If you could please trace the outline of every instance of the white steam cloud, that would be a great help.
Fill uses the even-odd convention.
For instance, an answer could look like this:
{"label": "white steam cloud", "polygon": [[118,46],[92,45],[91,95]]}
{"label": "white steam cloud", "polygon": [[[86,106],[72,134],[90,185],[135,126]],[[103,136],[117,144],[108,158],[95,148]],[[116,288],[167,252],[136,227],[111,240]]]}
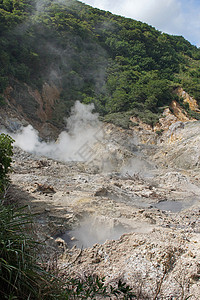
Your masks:
{"label": "white steam cloud", "polygon": [[64,234],[61,237],[65,240],[69,247],[71,247],[75,245],[80,248],[85,248],[92,247],[95,243],[103,244],[107,240],[115,239],[119,239],[122,234],[132,231],[130,227],[124,226],[116,221],[112,219],[108,219],[103,216],[95,216],[93,217],[87,216],[87,219],[82,220],[79,227],[74,229],[75,230],[68,231]]}
{"label": "white steam cloud", "polygon": [[140,156],[134,156],[125,159],[126,150],[123,155],[119,146],[112,143],[110,144],[111,135],[105,132],[103,125],[98,118],[98,114],[93,112],[94,108],[94,104],[85,105],[77,101],[71,111],[71,116],[66,121],[66,130],[61,132],[56,141],[46,142],[40,139],[38,131],[36,130],[30,125],[23,127],[16,134],[11,134],[15,141],[14,145],[18,146],[25,151],[38,155],[44,156],[64,162],[71,161],[81,161],[97,167],[103,172],[107,173],[109,172],[118,171],[123,175],[133,176],[135,174],[139,174],[143,176],[151,177],[154,169],[154,165],[149,163]]}
{"label": "white steam cloud", "polygon": [[15,141],[15,145],[26,151],[40,155],[42,155],[63,161],[85,161],[90,160],[92,153],[91,154],[93,144],[102,138],[101,130],[101,124],[98,118],[98,114],[92,112],[94,108],[94,104],[87,105],[81,104],[78,100],[72,110],[71,116],[66,120],[66,127],[67,131],[63,131],[59,136],[56,142],[45,142],[40,140],[38,133],[31,125],[24,127],[17,133],[12,135]]}
{"label": "white steam cloud", "polygon": [[[77,101],[71,111],[71,115],[66,121],[66,130],[61,132],[56,141],[47,142],[40,139],[38,131],[34,129],[31,125],[25,127],[21,127],[16,133],[12,133],[2,130],[2,132],[9,134],[15,141],[14,145],[19,147],[23,150],[39,156],[43,156],[65,162],[70,161],[77,161],[86,162],[87,164],[96,168],[100,171],[105,173],[114,172],[121,172],[119,174],[133,176],[137,174],[147,177],[152,177],[155,166],[152,164],[147,162],[142,156],[134,154],[127,156],[127,151],[125,146],[111,141],[112,139],[111,132],[107,132],[102,123],[99,121],[97,113],[93,113],[94,108],[94,104],[85,105]],[[135,143],[138,143],[137,138]]]}
{"label": "white steam cloud", "polygon": [[146,160],[141,157],[137,156],[139,157],[134,157],[130,159],[121,167],[120,172],[123,175],[127,175],[132,176],[136,175],[136,174],[147,178],[154,177],[154,172],[156,169],[155,165],[153,163]]}

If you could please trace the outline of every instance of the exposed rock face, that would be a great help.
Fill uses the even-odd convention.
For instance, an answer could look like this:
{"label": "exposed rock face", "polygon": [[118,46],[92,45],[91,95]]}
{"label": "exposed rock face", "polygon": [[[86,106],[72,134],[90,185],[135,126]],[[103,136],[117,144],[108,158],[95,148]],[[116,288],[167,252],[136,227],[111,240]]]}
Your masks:
{"label": "exposed rock face", "polygon": [[[56,108],[56,101],[59,99],[60,91],[54,84],[50,85],[46,83],[42,86],[42,91],[35,90],[26,84],[22,84],[15,80],[12,85],[8,87],[5,91],[5,96],[7,103],[8,107],[6,107],[6,114],[7,119],[1,122],[4,126],[8,123],[17,123],[17,126],[30,124],[39,131],[41,136],[46,137],[55,137],[58,133],[58,129],[48,122],[52,119],[53,112]],[[2,113],[1,116],[6,115]],[[9,130],[13,128],[8,127]]]}
{"label": "exposed rock face", "polygon": [[176,101],[172,101],[171,105],[170,106],[174,114],[177,118],[179,120],[183,122],[189,121],[189,118],[188,118],[186,113]]}
{"label": "exposed rock face", "polygon": [[182,123],[178,122],[169,127],[169,130],[165,133],[163,135],[160,139],[160,151],[157,152],[155,159],[157,159],[161,162],[162,160],[163,165],[168,166],[176,166],[177,168],[181,168],[186,170],[190,169],[194,169],[194,168],[198,170],[200,165],[200,121],[193,121],[195,122]]}
{"label": "exposed rock face", "polygon": [[[5,109],[1,109],[2,113],[0,115],[0,123],[10,130],[14,130],[14,128],[29,124],[39,131],[41,138],[55,139],[63,128],[64,124],[60,119],[67,116],[62,115],[60,118],[60,114],[63,114],[63,108],[62,101],[60,98],[61,89],[53,83],[44,83],[40,91],[16,80],[12,80],[11,85],[5,90],[4,95],[8,105]],[[154,128],[154,132],[167,131],[170,125],[178,121],[186,122],[194,119],[188,116],[186,112],[176,101],[172,101],[170,108],[164,110],[163,116]],[[144,123],[137,117],[131,117],[130,121],[139,125],[134,128],[130,126],[132,130],[140,132],[140,141],[145,144],[148,143],[155,144],[156,142],[155,135],[152,135],[151,130],[151,126]],[[181,88],[177,88],[175,92],[177,94],[185,100],[183,101],[189,103],[190,109],[200,113],[198,106],[197,101],[191,97]],[[172,114],[170,109],[174,112]]]}
{"label": "exposed rock face", "polygon": [[50,85],[47,83],[46,82],[43,86],[42,93],[42,100],[41,102],[44,107],[44,109],[46,116],[46,117],[49,121],[52,117],[53,110],[55,109],[55,101],[59,99],[60,93],[59,89],[54,85],[55,84]]}
{"label": "exposed rock face", "polygon": [[198,105],[196,100],[187,93],[180,87],[176,89],[176,94],[177,92],[178,96],[182,97],[184,100],[184,102],[188,103],[191,110],[198,112],[200,112]]}
{"label": "exposed rock face", "polygon": [[[170,108],[166,108],[163,113],[163,117],[159,119],[159,121],[154,127],[154,131],[167,131],[171,125],[178,121],[185,122],[192,121],[196,120],[187,115],[189,114],[181,107],[177,101],[172,101],[170,105]],[[197,101],[188,94],[181,88],[180,87],[175,90],[175,92],[178,96],[183,98],[184,103],[188,103],[189,104],[189,108],[193,111],[200,113],[200,111],[198,107]]]}
{"label": "exposed rock face", "polygon": [[159,123],[154,127],[154,130],[155,132],[159,130],[165,131],[169,129],[170,126],[174,123],[178,121],[178,118],[173,114],[171,112],[169,108],[166,108],[163,113],[163,117],[159,119]]}

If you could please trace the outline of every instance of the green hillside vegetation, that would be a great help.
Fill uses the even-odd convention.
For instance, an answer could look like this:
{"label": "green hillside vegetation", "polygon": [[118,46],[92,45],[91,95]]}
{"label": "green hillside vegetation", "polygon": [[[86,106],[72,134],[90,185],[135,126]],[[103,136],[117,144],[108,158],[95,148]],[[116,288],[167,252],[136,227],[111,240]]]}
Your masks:
{"label": "green hillside vegetation", "polygon": [[[45,82],[53,83],[62,91],[55,110],[54,118],[52,122],[58,126],[62,126],[63,117],[69,115],[71,107],[76,100],[86,103],[94,103],[97,111],[111,121],[113,114],[130,112],[141,117],[149,124],[154,124],[157,120],[162,108],[168,105],[176,97],[173,91],[175,87],[181,86],[200,103],[200,49],[192,45],[181,36],[173,36],[163,33],[144,23],[111,14],[111,13],[93,8],[78,1],[71,0],[57,1],[45,0],[41,1],[19,0],[0,0],[0,90],[1,96],[5,89],[13,79],[26,83],[40,90]],[[3,106],[3,96],[1,102]]]}

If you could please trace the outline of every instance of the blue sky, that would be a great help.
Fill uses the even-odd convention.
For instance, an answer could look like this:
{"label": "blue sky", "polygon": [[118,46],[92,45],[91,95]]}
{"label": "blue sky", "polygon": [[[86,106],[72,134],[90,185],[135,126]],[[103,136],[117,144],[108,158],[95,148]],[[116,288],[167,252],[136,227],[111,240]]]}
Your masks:
{"label": "blue sky", "polygon": [[140,21],[145,22],[153,26],[157,29],[164,32],[171,34],[184,36],[185,38],[198,47],[200,47],[200,0],[80,0],[89,5],[105,10],[112,12],[112,13],[135,19]]}

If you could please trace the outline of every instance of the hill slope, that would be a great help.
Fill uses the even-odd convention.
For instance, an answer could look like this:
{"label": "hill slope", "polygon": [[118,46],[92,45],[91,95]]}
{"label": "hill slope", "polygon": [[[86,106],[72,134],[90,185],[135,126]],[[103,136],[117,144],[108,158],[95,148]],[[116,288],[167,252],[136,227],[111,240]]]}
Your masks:
{"label": "hill slope", "polygon": [[68,116],[75,101],[79,100],[84,103],[94,103],[96,109],[102,116],[115,113],[122,112],[138,116],[151,125],[158,121],[158,116],[164,106],[168,106],[173,99],[179,100],[173,92],[176,87],[181,86],[200,103],[200,50],[193,46],[182,37],[167,35],[146,24],[93,8],[78,1],[71,0],[59,1],[43,0],[45,1],[15,0],[8,1],[0,0],[0,85],[1,101],[2,105],[5,100],[19,110],[26,119],[34,121],[38,124],[48,122],[59,128],[63,127],[63,117]]}

